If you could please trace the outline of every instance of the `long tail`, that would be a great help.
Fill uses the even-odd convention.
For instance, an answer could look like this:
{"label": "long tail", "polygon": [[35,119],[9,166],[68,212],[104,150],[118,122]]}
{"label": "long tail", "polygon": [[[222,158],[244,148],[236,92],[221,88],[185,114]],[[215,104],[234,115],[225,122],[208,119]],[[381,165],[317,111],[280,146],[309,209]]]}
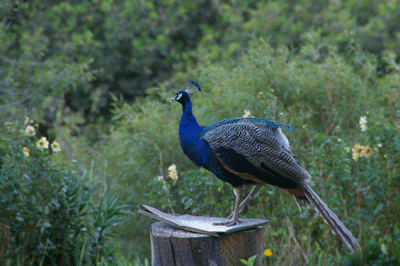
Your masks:
{"label": "long tail", "polygon": [[313,204],[315,208],[328,225],[329,224],[333,231],[339,238],[352,252],[356,252],[361,248],[357,241],[351,233],[336,215],[326,204],[308,185],[304,185],[305,189],[305,195],[308,200]]}

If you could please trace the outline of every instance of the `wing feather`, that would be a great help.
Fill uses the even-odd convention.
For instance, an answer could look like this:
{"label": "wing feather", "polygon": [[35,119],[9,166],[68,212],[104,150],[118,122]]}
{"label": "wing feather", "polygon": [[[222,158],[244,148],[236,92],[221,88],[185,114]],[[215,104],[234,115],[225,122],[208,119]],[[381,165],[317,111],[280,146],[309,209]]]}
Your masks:
{"label": "wing feather", "polygon": [[[211,128],[203,133],[202,137],[210,146],[215,151],[222,149],[226,150],[233,150],[242,156],[254,166],[259,169],[271,172],[272,171],[294,182],[302,184],[309,184],[311,178],[308,172],[299,164],[298,160],[290,151],[288,140],[279,127],[272,127],[268,125],[256,123],[250,120],[240,120],[233,123],[225,123]],[[234,165],[229,166],[236,171],[237,169],[232,168]],[[267,179],[262,181],[268,182]]]}

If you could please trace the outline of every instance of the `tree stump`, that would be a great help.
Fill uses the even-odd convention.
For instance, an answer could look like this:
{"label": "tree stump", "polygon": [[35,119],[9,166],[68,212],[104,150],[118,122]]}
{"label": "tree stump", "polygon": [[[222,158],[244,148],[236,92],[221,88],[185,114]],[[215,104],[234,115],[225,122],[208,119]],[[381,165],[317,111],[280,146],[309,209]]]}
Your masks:
{"label": "tree stump", "polygon": [[185,231],[161,222],[157,222],[150,225],[152,257],[152,266],[173,266],[177,265],[188,266],[197,265],[201,266],[206,265],[214,266],[221,265],[243,265],[239,259],[247,259],[258,254],[254,265],[261,265],[262,260],[264,236],[264,228],[260,226],[245,230],[228,234],[223,234],[219,237]]}

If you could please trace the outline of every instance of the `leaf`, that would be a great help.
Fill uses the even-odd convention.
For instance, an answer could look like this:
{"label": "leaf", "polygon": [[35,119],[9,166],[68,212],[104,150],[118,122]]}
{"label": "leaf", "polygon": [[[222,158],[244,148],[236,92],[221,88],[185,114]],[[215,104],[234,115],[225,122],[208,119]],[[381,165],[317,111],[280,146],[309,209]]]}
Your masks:
{"label": "leaf", "polygon": [[255,256],[250,257],[248,260],[249,265],[252,266],[254,265],[255,260],[257,256],[258,255],[253,255]]}
{"label": "leaf", "polygon": [[240,259],[240,263],[241,262],[245,265],[249,265],[247,261],[243,259]]}

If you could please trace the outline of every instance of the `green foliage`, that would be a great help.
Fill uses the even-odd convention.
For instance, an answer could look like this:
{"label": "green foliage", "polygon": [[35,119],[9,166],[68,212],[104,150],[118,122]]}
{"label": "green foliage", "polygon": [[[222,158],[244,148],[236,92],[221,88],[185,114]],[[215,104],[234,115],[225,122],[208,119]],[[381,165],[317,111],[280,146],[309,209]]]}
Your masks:
{"label": "green foliage", "polygon": [[363,258],[361,259],[354,256],[344,259],[340,261],[340,265],[349,266],[353,266],[360,265],[364,264],[373,266],[384,265],[399,265],[400,261],[399,257],[393,256],[388,256],[387,247],[383,244],[379,246],[375,241],[369,241],[364,250]]}
{"label": "green foliage", "polygon": [[254,265],[255,260],[257,256],[258,255],[253,255],[255,256],[250,257],[247,261],[243,259],[240,259],[240,262],[245,265],[252,266]]}
{"label": "green foliage", "polygon": [[[57,54],[49,52],[56,44],[53,42],[60,39],[52,39],[48,38],[48,27],[50,22],[37,13],[43,7],[45,3],[39,4],[32,2],[8,4],[6,9],[8,13],[2,13],[3,27],[5,29],[0,36],[1,43],[0,48],[0,65],[1,69],[0,82],[2,88],[0,104],[2,109],[15,105],[21,104],[28,108],[50,108],[50,104],[56,104],[61,105],[59,97],[71,89],[84,89],[93,78],[93,70],[88,69],[92,59],[88,57],[79,59],[69,57],[65,50]],[[65,43],[65,47],[75,47],[76,43]],[[35,24],[37,27],[32,27],[36,20],[43,20],[42,23]]]}
{"label": "green foliage", "polygon": [[[132,100],[136,97],[144,95],[145,89],[170,76],[173,71],[184,68],[187,63],[194,61],[185,51],[194,49],[202,35],[203,27],[212,28],[217,22],[217,10],[212,1],[207,0],[191,2],[171,1],[112,1],[106,0],[94,1],[5,1],[1,14],[0,57],[0,83],[6,90],[0,92],[0,107],[4,108],[15,105],[20,106],[49,108],[48,113],[40,113],[37,118],[49,120],[48,116],[54,120],[45,122],[54,127],[55,105],[60,109],[65,106],[74,111],[84,115],[84,123],[93,123],[101,117],[109,119],[110,111],[110,92],[116,95],[123,95],[125,99]],[[183,57],[182,63],[178,64]]]}
{"label": "green foliage", "polygon": [[[231,2],[206,0],[190,2],[160,0],[136,1],[131,0],[61,1],[38,0],[17,2],[8,0],[2,2],[0,45],[0,84],[3,89],[0,93],[0,108],[9,108],[13,106],[22,106],[37,111],[38,119],[51,127],[57,126],[56,116],[68,119],[70,109],[83,119],[80,125],[90,125],[74,134],[89,134],[95,123],[101,120],[109,121],[112,98],[109,93],[123,96],[125,100],[132,102],[136,97],[145,95],[148,88],[159,84],[180,72],[193,71],[199,61],[205,60],[230,62],[239,58],[254,39],[263,38],[274,47],[288,46],[298,52],[304,49],[303,45],[308,43],[311,35],[320,36],[313,41],[319,44],[323,55],[327,53],[328,45],[336,46],[342,54],[346,53],[348,46],[355,42],[363,49],[376,55],[380,73],[387,73],[385,58],[388,53],[393,53],[395,62],[400,51],[399,40],[399,5],[394,1],[314,1],[235,1]],[[333,86],[341,85],[335,82]]]}
{"label": "green foliage", "polygon": [[395,2],[367,1],[323,1],[297,1],[294,3],[291,1],[277,1],[259,2],[256,9],[251,10],[251,19],[244,24],[244,29],[253,32],[256,37],[268,37],[272,44],[277,45],[286,45],[300,48],[304,43],[308,32],[313,31],[319,32],[324,37],[322,42],[340,46],[342,50],[348,42],[354,39],[361,43],[364,49],[380,56],[384,50],[388,50],[395,51],[398,55],[400,47],[396,42],[400,29],[396,22],[399,17],[399,7]]}
{"label": "green foliage", "polygon": [[[100,265],[115,264],[117,261],[114,256],[115,245],[110,244],[110,228],[121,222],[123,213],[126,206],[117,206],[118,197],[114,194],[104,191],[98,204],[94,201],[95,191],[99,187],[98,183],[89,187],[84,185],[85,176],[78,178],[75,172],[63,166],[54,165],[51,161],[49,142],[43,138],[39,140],[35,135],[37,133],[28,118],[23,128],[17,123],[9,123],[1,127],[0,134],[0,186],[1,190],[0,227],[1,232],[0,247],[1,265]],[[53,153],[59,150],[52,142],[51,148]],[[27,132],[26,128],[32,129]]]}

